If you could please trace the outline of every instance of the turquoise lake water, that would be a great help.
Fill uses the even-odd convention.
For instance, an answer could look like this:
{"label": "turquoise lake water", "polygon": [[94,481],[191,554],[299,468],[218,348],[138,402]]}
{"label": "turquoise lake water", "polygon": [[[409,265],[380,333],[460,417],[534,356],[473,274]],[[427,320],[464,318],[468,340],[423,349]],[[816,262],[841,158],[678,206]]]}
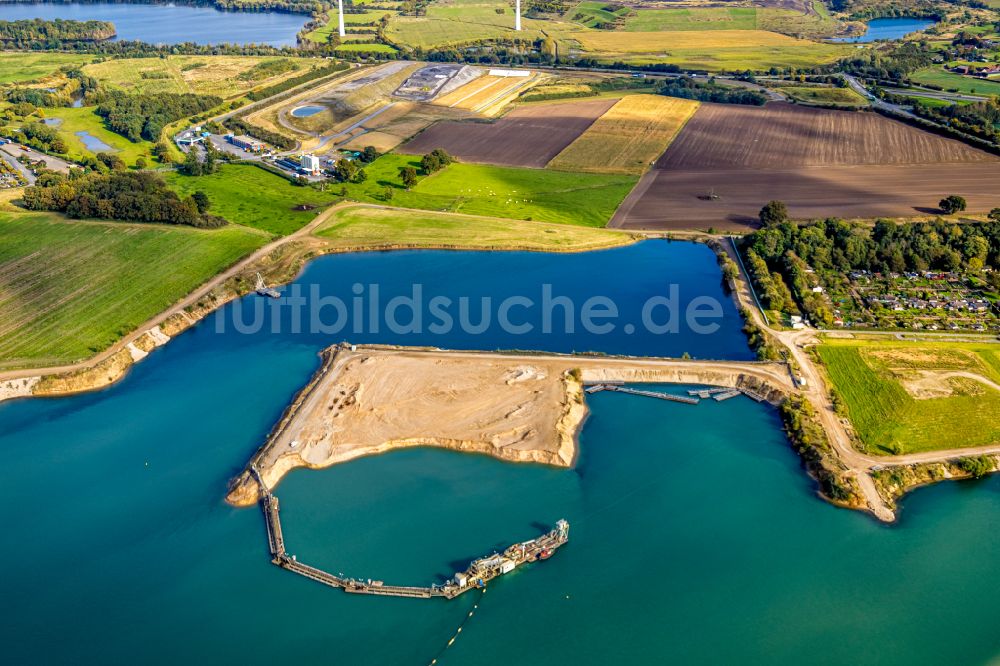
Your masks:
{"label": "turquoise lake water", "polygon": [[904,17],[874,19],[867,22],[867,30],[863,35],[847,38],[832,39],[833,42],[864,43],[882,40],[893,40],[900,39],[912,33],[927,29],[937,22],[931,19]]}
{"label": "turquoise lake water", "polygon": [[[428,448],[401,451],[320,471],[296,470],[278,488],[288,549],[304,561],[353,576],[407,584],[434,583],[494,548],[535,536],[563,516],[571,522],[571,541],[550,560],[520,569],[493,584],[485,595],[469,594],[454,601],[359,598],[311,582],[270,565],[261,512],[224,505],[225,488],[317,365],[316,350],[331,341],[318,334],[270,333],[219,333],[210,318],[138,364],[124,381],[104,391],[74,397],[0,403],[0,501],[8,510],[0,557],[5,664],[331,663],[369,665],[556,663],[687,664],[990,664],[999,659],[1000,479],[939,485],[912,494],[899,524],[891,527],[820,501],[783,436],[775,410],[742,398],[691,406],[610,393],[587,397],[593,413],[582,431],[580,460],[572,471],[503,462]],[[377,278],[387,293],[405,292],[416,278],[436,293],[512,293],[551,277],[558,291],[614,293],[624,304],[719,270],[701,245],[653,242],[619,250],[578,255],[409,252],[330,257],[315,261],[297,283],[319,283],[328,295]],[[746,357],[734,320],[715,343],[618,337],[551,340],[548,349],[633,346],[638,353],[687,348],[714,356]],[[444,649],[475,603],[478,607],[452,647]],[[495,330],[486,337],[496,347],[512,340]]]}
{"label": "turquoise lake water", "polygon": [[205,6],[162,4],[72,3],[44,3],[19,2],[11,4],[0,4],[0,20],[35,19],[96,20],[111,21],[116,27],[118,40],[136,40],[154,44],[176,44],[188,42],[199,44],[266,44],[278,47],[295,45],[295,36],[309,18],[305,15],[280,12],[228,12]]}

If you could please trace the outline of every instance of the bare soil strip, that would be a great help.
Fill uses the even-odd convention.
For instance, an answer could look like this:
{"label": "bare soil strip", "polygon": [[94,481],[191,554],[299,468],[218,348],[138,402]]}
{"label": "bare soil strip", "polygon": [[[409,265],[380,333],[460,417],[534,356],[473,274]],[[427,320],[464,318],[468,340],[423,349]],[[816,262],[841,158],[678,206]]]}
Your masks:
{"label": "bare soil strip", "polygon": [[976,163],[1000,163],[1000,158],[955,140],[935,135],[873,113],[824,110],[772,102],[764,107],[711,104],[702,105],[667,151],[656,163],[655,168],[674,171],[721,169],[787,169],[804,166]]}
{"label": "bare soil strip", "polygon": [[878,166],[874,165],[784,170],[652,171],[647,173],[619,209],[610,226],[631,229],[669,230],[713,227],[720,230],[744,232],[755,226],[760,208],[771,199],[786,201],[791,216],[796,219],[820,219],[833,216],[843,218],[912,217],[938,214],[937,202],[950,194],[960,194],[967,199],[970,213],[988,212],[1000,202],[1000,162],[959,164]]}
{"label": "bare soil strip", "polygon": [[498,165],[541,168],[570,144],[616,103],[612,98],[587,101],[522,107],[493,123],[471,122],[440,122],[429,128],[400,148],[399,152],[407,154],[423,154],[440,147],[463,161]]}

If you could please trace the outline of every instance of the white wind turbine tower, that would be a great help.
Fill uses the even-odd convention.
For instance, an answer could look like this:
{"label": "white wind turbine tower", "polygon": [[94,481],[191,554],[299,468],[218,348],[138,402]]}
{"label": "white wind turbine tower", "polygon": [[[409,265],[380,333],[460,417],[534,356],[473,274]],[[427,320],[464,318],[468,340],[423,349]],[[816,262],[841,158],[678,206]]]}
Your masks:
{"label": "white wind turbine tower", "polygon": [[515,31],[521,31],[521,0],[516,0],[515,9]]}
{"label": "white wind turbine tower", "polygon": [[343,0],[338,0],[339,26],[339,35],[342,39],[346,34],[345,29],[343,9]]}

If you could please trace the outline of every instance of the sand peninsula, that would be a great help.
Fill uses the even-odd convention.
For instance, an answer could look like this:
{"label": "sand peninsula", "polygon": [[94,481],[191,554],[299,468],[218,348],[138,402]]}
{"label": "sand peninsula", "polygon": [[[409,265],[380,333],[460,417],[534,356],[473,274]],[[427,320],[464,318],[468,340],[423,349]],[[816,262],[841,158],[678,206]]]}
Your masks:
{"label": "sand peninsula", "polygon": [[298,467],[320,469],[360,457],[412,446],[434,446],[489,455],[512,462],[528,462],[570,467],[576,459],[578,434],[587,414],[583,383],[601,381],[664,382],[752,388],[778,404],[792,387],[787,370],[779,364],[681,361],[659,359],[541,354],[508,354],[397,347],[336,345],[323,351],[321,367],[295,399],[244,471],[232,483],[227,500],[238,507],[253,504],[258,500],[258,486],[247,471],[250,464],[256,465],[268,489],[273,489],[285,474]]}

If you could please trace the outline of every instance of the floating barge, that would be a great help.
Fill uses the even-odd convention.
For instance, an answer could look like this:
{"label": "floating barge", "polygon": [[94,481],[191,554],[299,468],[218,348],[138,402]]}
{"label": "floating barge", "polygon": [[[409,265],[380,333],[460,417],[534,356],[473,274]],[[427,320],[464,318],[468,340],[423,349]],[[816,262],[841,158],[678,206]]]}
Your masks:
{"label": "floating barge", "polygon": [[490,581],[515,569],[523,564],[547,559],[560,547],[568,542],[569,526],[567,520],[559,520],[553,530],[531,540],[513,544],[500,553],[496,553],[473,561],[465,571],[459,572],[445,583],[426,587],[387,585],[383,582],[369,579],[362,580],[337,576],[298,561],[296,557],[286,553],[280,520],[278,499],[265,487],[256,466],[251,466],[251,472],[262,491],[261,504],[265,519],[272,563],[282,568],[328,586],[342,589],[347,593],[416,598],[442,597],[450,600],[469,590],[483,588]]}

